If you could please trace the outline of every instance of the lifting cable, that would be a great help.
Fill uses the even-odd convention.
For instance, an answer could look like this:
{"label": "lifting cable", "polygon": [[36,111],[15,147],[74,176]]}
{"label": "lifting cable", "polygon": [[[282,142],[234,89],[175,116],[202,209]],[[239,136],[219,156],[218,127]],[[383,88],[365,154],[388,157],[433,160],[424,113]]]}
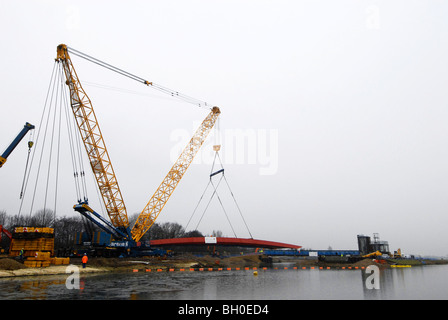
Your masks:
{"label": "lifting cable", "polygon": [[30,137],[28,143],[28,150],[27,157],[23,179],[19,198],[22,199],[25,191],[25,186],[28,168],[29,166],[29,161],[31,152],[31,148],[32,148],[34,144],[33,139],[32,131],[30,131]]}
{"label": "lifting cable", "polygon": [[[29,214],[30,218],[32,214],[35,202],[40,173],[42,168],[45,143],[47,139],[47,133],[50,127],[51,138],[48,155],[48,166],[45,185],[43,212],[44,214],[42,223],[46,223],[45,218],[47,210],[47,202],[49,194],[50,177],[50,173],[52,166],[56,168],[55,179],[56,180],[54,192],[54,206],[52,223],[54,224],[56,216],[56,211],[58,184],[59,168],[60,142],[60,133],[61,129],[60,120],[61,114],[59,111],[59,126],[55,127],[58,121],[57,117],[58,113],[57,106],[58,102],[62,99],[62,88],[58,86],[61,76],[57,71],[55,62],[51,76],[50,81],[40,122],[35,144],[38,145],[40,141],[41,135],[43,133],[43,137],[42,147],[40,152],[36,176]],[[20,196],[21,202],[18,214],[19,216],[22,210],[24,198],[31,173],[31,170],[37,150],[36,147],[31,157],[29,170],[26,168]],[[34,143],[31,139],[28,144],[29,148],[27,163],[28,166],[31,149]],[[55,147],[56,159],[52,159],[53,149]],[[55,165],[52,164],[53,161],[57,161]],[[44,129],[42,133],[41,128]]]}
{"label": "lifting cable", "polygon": [[180,99],[184,101],[198,106],[202,108],[211,109],[212,105],[204,101],[197,99],[160,85],[153,82],[151,82],[133,74],[116,67],[93,57],[77,50],[67,46],[68,52],[79,57],[103,67],[117,73],[141,83],[142,83],[164,93],[169,95]]}
{"label": "lifting cable", "polygon": [[[64,96],[65,108],[64,106],[66,121],[66,125],[68,130],[68,134],[71,157],[72,163],[73,175],[74,179],[77,198],[78,203],[83,201],[88,202],[87,189],[85,179],[85,172],[83,162],[82,149],[79,135],[76,134],[77,131],[75,118],[70,115],[71,112],[70,107],[68,100],[66,91],[64,89]],[[62,79],[63,69],[60,65],[61,81],[61,86],[64,83]]]}
{"label": "lifting cable", "polygon": [[[242,219],[252,240],[253,237],[243,216],[240,208],[236,200],[224,173],[224,169],[218,151],[220,150],[216,150],[214,160],[212,166],[211,172],[209,177],[209,181],[194,210],[190,217],[185,229],[187,229],[189,224],[201,202],[205,193],[211,184],[213,186],[214,190],[196,226],[196,230],[197,230],[214,196],[216,195],[234,234],[236,238],[237,237],[226,211],[220,198],[217,192],[217,190],[222,180],[224,180],[237,207]],[[213,170],[217,157],[222,168],[214,172]],[[212,177],[218,175],[221,174],[221,176],[216,186],[212,183]]]}
{"label": "lifting cable", "polygon": [[[40,124],[43,124],[44,119],[48,105],[48,101],[50,93],[54,91],[54,86],[52,86],[55,80],[56,61],[53,67],[52,73],[50,79],[50,83],[48,88],[43,110],[40,121]],[[18,216],[20,216],[22,210],[24,198],[30,176],[31,171],[31,167],[33,164],[36,153],[36,149],[35,148],[31,158],[30,169],[27,176],[22,194],[22,200],[18,212]],[[37,177],[32,198],[30,213],[30,217],[32,212],[34,203],[36,190],[37,187],[38,177]],[[35,143],[36,147],[38,145],[41,132],[42,125],[38,125],[38,131]],[[40,158],[37,170],[37,176],[39,175],[42,158],[42,151]],[[45,144],[45,140],[46,132],[47,128],[45,128],[44,139]],[[51,108],[51,102],[50,104],[50,110]]]}
{"label": "lifting cable", "polygon": [[[79,202],[82,199],[87,202],[87,189],[85,179],[85,173],[83,163],[80,137],[73,130],[77,130],[75,120],[69,116],[70,109],[69,96],[65,85],[63,69],[56,60],[52,72],[38,131],[35,144],[40,146],[40,148],[34,148],[30,161],[30,165],[28,170],[28,159],[20,197],[21,201],[18,215],[21,214],[26,191],[31,174],[31,169],[36,155],[39,151],[36,178],[34,182],[34,187],[29,215],[32,215],[37,193],[40,175],[44,166],[44,153],[48,158],[46,165],[48,166],[45,179],[43,200],[44,210],[47,210],[47,206],[50,196],[51,188],[54,188],[54,215],[53,220],[55,222],[58,193],[60,153],[61,149],[62,119],[64,113],[69,140],[70,151],[72,163],[76,194]],[[28,157],[30,157],[31,149],[33,143],[30,139]],[[51,169],[55,171],[50,174]],[[47,139],[50,140],[46,145]]]}
{"label": "lifting cable", "polygon": [[[20,196],[21,201],[20,206],[18,212],[18,216],[20,216],[22,210],[24,198],[26,191],[30,175],[32,163],[33,163],[34,157],[36,153],[35,148],[31,158],[31,160],[30,169],[27,174],[26,179],[24,176],[24,180],[21,193],[21,198]],[[56,62],[53,67],[52,73],[50,79],[50,83],[47,92],[47,94],[45,99],[44,108],[41,116],[40,123],[43,123],[43,120],[47,106],[48,98],[51,90],[51,86],[53,82],[54,75],[56,68]],[[37,146],[39,139],[41,130],[41,126],[39,125],[36,139],[35,143]]]}
{"label": "lifting cable", "polygon": [[[69,95],[65,89],[64,94],[66,125],[68,130],[68,134],[71,157],[74,181],[76,194],[78,203],[84,202],[89,203],[85,171],[84,164],[85,159],[84,154],[84,148],[82,143],[82,139],[78,133],[77,135],[78,130],[76,120],[71,114],[72,112],[68,97]],[[105,207],[98,188],[95,188],[99,202],[101,206],[101,213],[104,218],[105,216]],[[92,235],[93,222],[92,222],[84,217],[84,226],[88,233]],[[94,172],[90,170],[92,174],[92,179],[95,180]],[[64,85],[63,77],[61,75],[61,85]],[[63,76],[63,68],[61,64],[60,71]]]}
{"label": "lifting cable", "polygon": [[[48,190],[50,178],[50,169],[52,166],[53,147],[55,134],[55,127],[56,123],[57,111],[56,106],[57,108],[58,99],[60,99],[62,95],[62,92],[60,92],[59,81],[56,81],[55,86],[56,90],[55,97],[55,109],[53,115],[52,125],[51,130],[50,151],[49,152],[48,165],[46,181],[45,193],[44,200],[44,211],[47,207]],[[58,162],[57,160],[56,166],[58,172]],[[56,185],[55,191],[57,194],[57,187]],[[60,79],[61,75],[59,74],[58,80]],[[47,127],[49,124],[49,122],[47,122]],[[54,214],[56,210],[56,208],[55,207]],[[50,112],[49,115],[50,117]]]}

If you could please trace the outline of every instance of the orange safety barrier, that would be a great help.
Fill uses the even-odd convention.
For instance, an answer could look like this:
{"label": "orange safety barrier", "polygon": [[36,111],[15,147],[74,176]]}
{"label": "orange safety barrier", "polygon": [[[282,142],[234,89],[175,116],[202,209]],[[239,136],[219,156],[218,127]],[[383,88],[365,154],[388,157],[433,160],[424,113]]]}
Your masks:
{"label": "orange safety barrier", "polygon": [[[165,271],[173,272],[178,271],[187,271],[185,270],[194,271],[202,271],[206,270],[211,271],[224,271],[222,270],[230,271],[234,270],[238,271],[243,269],[239,267],[232,268],[230,267],[225,268],[219,267],[221,268],[212,268],[190,268],[189,269],[181,268],[178,269],[172,268],[165,269]],[[302,270],[307,270],[307,268],[311,270],[317,269],[322,270],[326,269],[327,270],[331,270],[331,267],[323,267],[311,266],[309,267],[301,267]],[[347,269],[351,270],[354,269],[358,270],[366,268],[362,267],[355,266],[353,267],[349,266],[347,267],[337,267],[336,269],[346,270]],[[254,267],[244,267],[244,270],[249,271],[247,270],[252,270],[256,271],[260,268]],[[269,268],[267,267],[263,267],[259,269],[266,270],[270,269],[273,270],[278,270],[278,267]],[[139,272],[139,269],[132,269],[132,272],[136,273]],[[151,272],[155,270],[149,269],[145,269],[145,272]],[[164,271],[163,269],[159,268],[155,271],[160,272]],[[286,270],[291,269],[288,267],[284,267],[281,269]],[[291,268],[297,271],[298,267],[296,266]],[[32,263],[29,260],[28,263]]]}

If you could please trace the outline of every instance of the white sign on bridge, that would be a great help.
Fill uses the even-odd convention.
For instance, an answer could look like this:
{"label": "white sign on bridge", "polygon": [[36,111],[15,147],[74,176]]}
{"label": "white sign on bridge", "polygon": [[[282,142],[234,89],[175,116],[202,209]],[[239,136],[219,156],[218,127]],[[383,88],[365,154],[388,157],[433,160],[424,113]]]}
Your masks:
{"label": "white sign on bridge", "polygon": [[216,244],[217,242],[217,238],[215,237],[204,237],[205,241],[205,243],[212,244]]}

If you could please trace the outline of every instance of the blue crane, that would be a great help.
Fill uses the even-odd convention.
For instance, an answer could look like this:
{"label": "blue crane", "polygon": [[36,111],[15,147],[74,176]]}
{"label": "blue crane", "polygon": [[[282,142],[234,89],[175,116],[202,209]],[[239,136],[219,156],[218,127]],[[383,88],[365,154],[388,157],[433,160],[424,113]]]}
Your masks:
{"label": "blue crane", "polygon": [[[17,136],[3,153],[0,157],[0,166],[1,168],[6,161],[8,157],[24,137],[29,131],[35,128],[35,126],[27,122],[22,130],[21,130]],[[31,149],[32,143],[33,142],[29,142],[29,146]]]}

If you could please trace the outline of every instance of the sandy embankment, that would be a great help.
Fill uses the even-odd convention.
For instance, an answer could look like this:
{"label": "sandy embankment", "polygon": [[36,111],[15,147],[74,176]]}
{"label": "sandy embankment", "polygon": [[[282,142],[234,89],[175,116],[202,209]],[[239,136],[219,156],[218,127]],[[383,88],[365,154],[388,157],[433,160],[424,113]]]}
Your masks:
{"label": "sandy embankment", "polygon": [[[26,267],[21,263],[13,259],[9,258],[2,258],[0,261],[0,278],[8,277],[29,276],[52,275],[63,274],[67,273],[67,265],[52,265],[48,267],[36,268]],[[80,272],[83,273],[101,272],[107,270],[100,268],[90,266],[84,269],[80,268]]]}
{"label": "sandy embankment", "polygon": [[[165,270],[186,268],[227,267],[258,267],[261,261],[257,255],[240,256],[222,259],[208,256],[200,258],[190,255],[183,255],[180,257],[175,257],[166,259],[154,258],[90,258],[86,268],[81,268],[81,262],[79,258],[70,258],[70,264],[79,267],[80,274],[87,273],[112,272],[128,272],[137,269],[141,270],[154,269],[152,270],[160,269]],[[51,265],[48,267],[43,267],[37,268],[27,267],[18,261],[10,258],[0,258],[0,278],[7,277],[30,276],[53,275],[66,273],[68,265]]]}

